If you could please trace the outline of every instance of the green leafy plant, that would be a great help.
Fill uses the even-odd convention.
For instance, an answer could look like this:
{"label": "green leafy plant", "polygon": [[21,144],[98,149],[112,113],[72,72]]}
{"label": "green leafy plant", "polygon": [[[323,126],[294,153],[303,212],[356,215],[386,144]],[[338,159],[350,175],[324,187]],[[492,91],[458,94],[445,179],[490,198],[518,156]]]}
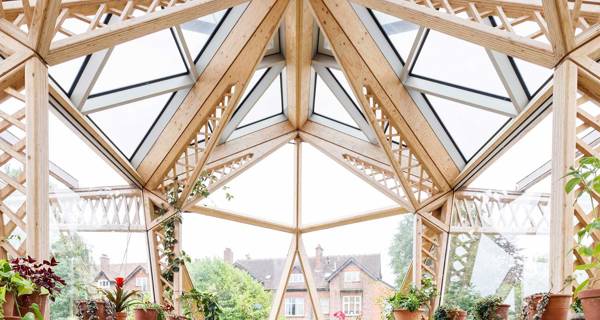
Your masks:
{"label": "green leafy plant", "polygon": [[397,292],[392,296],[387,299],[393,309],[402,309],[414,312],[423,307],[427,307],[429,302],[437,295],[437,289],[432,279],[426,278],[421,281],[421,287],[411,286],[407,292]]}
{"label": "green leafy plant", "polygon": [[115,312],[123,312],[127,310],[131,306],[134,304],[133,298],[140,294],[135,290],[128,291],[123,288],[124,284],[124,278],[120,277],[115,278],[116,283],[116,287],[114,291],[104,290],[106,289],[100,289],[100,290],[107,300],[111,302],[115,307]]}
{"label": "green leafy plant", "polygon": [[[34,293],[36,288],[32,281],[28,280],[24,278],[18,273],[12,270],[10,263],[6,260],[2,259],[4,260],[0,260],[0,304],[4,304],[6,301],[6,295],[10,293],[16,296],[28,295]],[[0,318],[4,316],[2,307],[0,309]]]}
{"label": "green leafy plant", "polygon": [[445,304],[446,305],[442,305],[436,309],[433,319],[436,320],[454,320],[457,314],[463,310],[457,306]]}
{"label": "green leafy plant", "polygon": [[24,320],[44,320],[43,316],[38,305],[34,303],[31,306],[32,311],[24,315],[21,319]]}
{"label": "green leafy plant", "polygon": [[154,303],[150,301],[146,298],[142,299],[144,300],[134,302],[133,304],[136,310],[141,310],[148,311],[153,310],[157,312],[157,320],[165,320],[166,318],[166,313],[162,306],[159,304]]}
{"label": "green leafy plant", "polygon": [[[586,194],[594,214],[590,215],[595,217],[591,222],[577,232],[577,244],[574,248],[580,256],[585,257],[590,261],[586,264],[576,266],[576,270],[587,271],[600,268],[600,243],[591,240],[593,234],[600,231],[600,219],[598,216],[596,204],[592,195],[600,192],[600,159],[593,157],[585,157],[579,160],[579,164],[576,168],[572,167],[566,176],[568,179],[565,185],[565,192],[570,193],[575,192],[576,200]],[[589,279],[586,279],[575,288],[574,292],[574,296],[591,284]]]}
{"label": "green leafy plant", "polygon": [[199,312],[203,313],[206,320],[219,320],[222,314],[222,309],[218,301],[217,295],[211,292],[201,291],[194,289],[190,291],[182,294],[181,299],[185,310],[184,315],[193,320],[194,313]]}
{"label": "green leafy plant", "polygon": [[490,320],[494,319],[497,320],[501,319],[496,313],[498,307],[502,304],[503,300],[501,297],[495,296],[487,296],[477,300],[474,304],[472,310],[470,310],[474,320]]}

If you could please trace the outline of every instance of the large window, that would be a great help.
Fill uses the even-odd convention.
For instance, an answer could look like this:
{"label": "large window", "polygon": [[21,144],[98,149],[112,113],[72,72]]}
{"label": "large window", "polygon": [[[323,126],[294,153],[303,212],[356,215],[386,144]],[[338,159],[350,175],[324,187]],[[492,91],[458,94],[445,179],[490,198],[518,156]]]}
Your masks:
{"label": "large window", "polygon": [[360,296],[344,296],[343,299],[343,312],[347,315],[352,316],[361,314],[362,306],[362,297]]}
{"label": "large window", "polygon": [[285,315],[288,316],[304,316],[305,311],[304,310],[304,298],[298,297],[289,297],[285,299]]}

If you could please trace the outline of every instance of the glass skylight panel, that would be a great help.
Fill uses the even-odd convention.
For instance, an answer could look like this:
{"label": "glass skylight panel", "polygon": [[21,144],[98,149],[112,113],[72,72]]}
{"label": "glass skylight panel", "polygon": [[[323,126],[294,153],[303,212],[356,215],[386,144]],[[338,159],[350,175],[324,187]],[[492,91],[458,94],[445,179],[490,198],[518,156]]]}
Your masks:
{"label": "glass skylight panel", "polygon": [[431,30],[430,29],[420,51],[413,69],[411,71],[412,74],[476,90],[503,97],[509,97],[485,49],[472,43]]}
{"label": "glass skylight panel", "polygon": [[283,112],[281,78],[281,73],[271,84],[244,118],[241,122],[238,127],[242,127],[274,116]]}
{"label": "glass skylight panel", "polygon": [[186,73],[187,69],[170,29],[166,29],[125,43],[117,46],[113,50],[96,83],[92,90],[92,94],[99,93],[145,82],[180,74]]}
{"label": "glass skylight panel", "polygon": [[524,82],[528,92],[533,97],[538,91],[553,75],[552,69],[549,69],[517,58],[513,58],[521,77]]}
{"label": "glass skylight panel", "polygon": [[221,22],[228,12],[229,9],[227,9],[185,23],[181,25],[182,32],[191,54],[194,59],[197,59],[202,51]]}
{"label": "glass skylight panel", "polygon": [[493,112],[480,109],[449,100],[430,95],[425,95],[434,111],[460,150],[466,160],[468,160],[495,135],[510,118]]}
{"label": "glass skylight panel", "polygon": [[83,64],[86,57],[84,56],[56,65],[50,66],[49,69],[49,74],[52,79],[62,88],[65,93],[69,93],[70,90]]}
{"label": "glass skylight panel", "polygon": [[396,51],[402,59],[406,59],[408,56],[412,47],[419,28],[417,25],[402,20],[395,17],[375,10],[371,10],[374,16]]}
{"label": "glass skylight panel", "polygon": [[172,95],[170,92],[162,95],[134,102],[124,105],[93,113],[89,116],[93,121],[107,136],[126,157],[130,158],[133,154],[142,140],[150,129]]}
{"label": "glass skylight panel", "polygon": [[315,88],[314,109],[314,113],[330,119],[350,127],[357,129],[359,128],[357,124],[347,111],[346,111],[341,103],[323,80],[317,74]]}
{"label": "glass skylight panel", "polygon": [[352,89],[343,72],[340,70],[333,68],[329,68],[327,69],[331,72],[338,82],[342,87],[346,93],[352,100],[357,107],[360,106],[360,105]]}
{"label": "glass skylight panel", "polygon": [[249,93],[254,89],[256,85],[264,75],[268,72],[270,68],[263,68],[255,71],[248,84],[240,100],[239,99],[240,103],[243,103]]}

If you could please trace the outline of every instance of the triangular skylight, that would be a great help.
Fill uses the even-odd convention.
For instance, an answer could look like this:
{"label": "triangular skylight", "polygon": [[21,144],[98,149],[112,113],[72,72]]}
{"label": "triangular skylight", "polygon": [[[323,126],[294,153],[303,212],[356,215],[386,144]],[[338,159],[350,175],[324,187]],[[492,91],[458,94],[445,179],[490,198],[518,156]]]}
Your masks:
{"label": "triangular skylight", "polygon": [[166,93],[161,95],[134,102],[128,104],[89,114],[89,116],[96,124],[126,157],[130,158],[134,153],[140,143],[150,129],[172,95],[171,93]]}
{"label": "triangular skylight", "polygon": [[552,70],[523,60],[514,58],[513,60],[520,74],[521,78],[524,83],[527,90],[530,96],[532,97],[538,92],[540,88],[550,80],[553,74]]}
{"label": "triangular skylight", "polygon": [[210,15],[199,18],[185,23],[181,25],[181,29],[190,53],[195,60],[197,60],[204,48],[223,19],[228,14],[229,10],[223,10]]}
{"label": "triangular skylight", "polygon": [[96,94],[150,81],[185,73],[188,71],[175,39],[172,29],[166,29],[125,43],[115,47],[102,70],[92,90],[92,94]]}
{"label": "triangular skylight", "polygon": [[322,78],[317,74],[315,81],[314,106],[314,113],[349,127],[359,130],[359,126],[350,115]]}
{"label": "triangular skylight", "polygon": [[429,103],[437,116],[456,144],[463,156],[467,161],[485,145],[503,126],[509,119],[508,117],[492,112],[465,105],[461,103],[430,95],[425,95]]}
{"label": "triangular skylight", "polygon": [[412,47],[419,28],[418,26],[381,12],[374,10],[370,10],[372,14],[389,40],[396,52],[405,62]]}
{"label": "triangular skylight", "polygon": [[333,68],[327,68],[328,71],[333,75],[335,79],[341,86],[344,90],[347,95],[349,96],[357,108],[361,105],[360,104],[354,94],[354,92],[351,87],[343,72],[340,70]]}
{"label": "triangular skylight", "polygon": [[246,87],[244,92],[240,99],[240,104],[242,104],[245,100],[249,93],[253,91],[257,84],[265,75],[269,70],[271,68],[262,68],[256,70],[250,79],[247,86]]}
{"label": "triangular skylight", "polygon": [[283,103],[282,80],[281,74],[276,77],[259,99],[250,110],[240,123],[238,128],[246,126],[283,113]]}
{"label": "triangular skylight", "polygon": [[74,82],[76,79],[80,70],[86,59],[86,57],[81,57],[74,59],[57,65],[49,66],[49,74],[51,78],[55,81],[64,92],[68,94],[72,87]]}
{"label": "triangular skylight", "polygon": [[506,90],[494,67],[487,53],[484,48],[463,40],[456,38],[431,30],[429,30],[419,53],[411,74],[478,91],[502,97],[508,97]]}

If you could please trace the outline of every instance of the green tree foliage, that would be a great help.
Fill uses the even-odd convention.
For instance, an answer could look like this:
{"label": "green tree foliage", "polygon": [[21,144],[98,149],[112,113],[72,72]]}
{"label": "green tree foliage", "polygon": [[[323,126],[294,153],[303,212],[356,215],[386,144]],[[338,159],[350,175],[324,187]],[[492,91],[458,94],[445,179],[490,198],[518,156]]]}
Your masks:
{"label": "green tree foliage", "polygon": [[399,288],[412,261],[413,228],[413,217],[407,214],[401,221],[398,226],[397,231],[388,252],[391,258],[390,264],[396,278],[396,284]]}
{"label": "green tree foliage", "polygon": [[61,233],[56,241],[52,245],[52,252],[59,264],[55,269],[56,274],[63,278],[67,283],[61,293],[51,305],[51,319],[76,319],[75,315],[76,311],[74,305],[74,301],[88,298],[88,288],[94,277],[94,265],[91,251],[81,237],[75,233]]}
{"label": "green tree foliage", "polygon": [[207,291],[215,293],[223,310],[222,320],[262,320],[268,318],[272,298],[271,294],[265,291],[264,287],[246,272],[218,259],[202,259],[194,261],[187,266],[196,289],[200,291]]}
{"label": "green tree foliage", "polygon": [[464,310],[471,310],[474,305],[476,301],[483,297],[477,292],[476,292],[472,285],[468,286],[464,286],[458,283],[454,282],[450,282],[444,296],[444,303],[451,305],[456,306]]}

